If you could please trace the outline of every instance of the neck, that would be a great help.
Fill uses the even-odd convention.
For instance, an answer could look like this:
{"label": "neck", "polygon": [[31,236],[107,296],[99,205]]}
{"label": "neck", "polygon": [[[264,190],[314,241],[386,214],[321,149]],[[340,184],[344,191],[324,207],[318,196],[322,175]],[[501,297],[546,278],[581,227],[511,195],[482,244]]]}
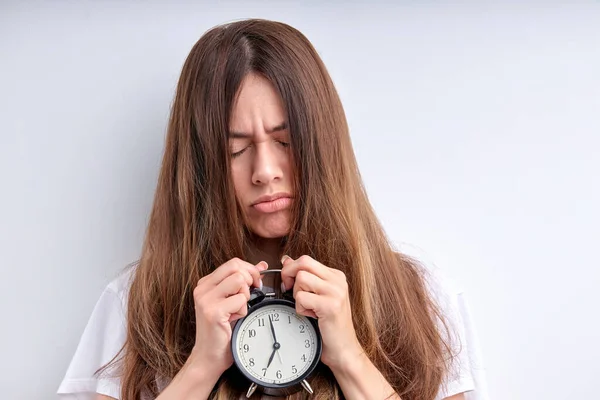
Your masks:
{"label": "neck", "polygon": [[268,263],[270,269],[274,269],[281,268],[281,264],[280,259],[282,255],[280,254],[282,246],[282,238],[267,239],[258,237],[255,237],[251,246],[248,251],[248,262],[255,264],[261,261],[264,261]]}

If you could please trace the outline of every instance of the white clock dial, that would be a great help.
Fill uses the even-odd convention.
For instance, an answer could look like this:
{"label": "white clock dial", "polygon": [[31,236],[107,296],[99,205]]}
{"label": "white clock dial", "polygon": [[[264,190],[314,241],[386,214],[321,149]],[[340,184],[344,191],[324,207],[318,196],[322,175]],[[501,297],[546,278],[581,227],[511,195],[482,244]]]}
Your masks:
{"label": "white clock dial", "polygon": [[[304,374],[313,363],[318,349],[317,334],[313,326],[306,317],[296,314],[295,309],[281,304],[274,304],[259,308],[247,317],[241,324],[237,333],[234,350],[237,354],[239,365],[258,381],[271,384],[284,384],[295,380]],[[276,346],[271,327],[271,321],[279,346]],[[269,366],[269,360],[273,354],[273,357]]]}

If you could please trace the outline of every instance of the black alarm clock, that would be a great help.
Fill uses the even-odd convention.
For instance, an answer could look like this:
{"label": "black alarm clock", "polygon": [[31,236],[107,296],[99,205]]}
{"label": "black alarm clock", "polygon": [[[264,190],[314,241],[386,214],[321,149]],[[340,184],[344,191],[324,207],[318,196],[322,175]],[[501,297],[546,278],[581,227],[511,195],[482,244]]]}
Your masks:
{"label": "black alarm clock", "polygon": [[[312,394],[312,390],[306,379],[314,370],[320,361],[322,346],[317,320],[296,313],[295,304],[291,291],[283,293],[275,283],[272,288],[265,285],[262,290],[253,288],[248,303],[248,311],[245,317],[237,321],[232,332],[231,347],[234,363],[239,370],[249,381],[250,386],[245,397],[250,397],[258,387],[262,388],[263,393],[277,396],[291,394],[303,388]],[[279,269],[261,271],[261,274],[280,273]]]}

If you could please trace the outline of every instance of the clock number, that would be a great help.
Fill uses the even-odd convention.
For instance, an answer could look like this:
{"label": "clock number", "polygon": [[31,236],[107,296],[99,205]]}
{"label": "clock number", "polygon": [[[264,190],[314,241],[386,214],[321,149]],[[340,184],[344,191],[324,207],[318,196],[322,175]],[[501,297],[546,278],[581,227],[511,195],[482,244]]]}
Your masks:
{"label": "clock number", "polygon": [[293,366],[292,364],[292,373],[295,374],[297,373],[297,369],[294,364]]}
{"label": "clock number", "polygon": [[254,358],[250,358],[249,360],[249,364],[250,366],[254,366],[255,365]]}
{"label": "clock number", "polygon": [[277,370],[276,375],[277,378],[280,379],[282,378],[282,375],[281,370]]}
{"label": "clock number", "polygon": [[250,329],[249,332],[249,337],[251,338],[256,336],[256,331],[254,329]]}
{"label": "clock number", "polygon": [[303,356],[301,358],[303,362],[306,362],[306,356],[304,353]]}
{"label": "clock number", "polygon": [[267,368],[262,368],[263,374],[263,376],[267,376],[266,375]]}
{"label": "clock number", "polygon": [[310,346],[310,341],[311,340],[307,339],[305,341],[305,348],[309,348]]}
{"label": "clock number", "polygon": [[264,318],[260,318],[258,321],[258,326],[260,327],[264,327],[265,325],[265,323]]}
{"label": "clock number", "polygon": [[279,315],[280,314],[276,313],[274,314],[273,315],[273,319],[272,317],[273,322],[278,322],[279,320]]}
{"label": "clock number", "polygon": [[300,331],[300,333],[305,333],[305,326],[303,325],[299,325]]}
{"label": "clock number", "polygon": [[249,346],[248,344],[244,344],[243,348],[245,353],[247,353],[249,350]]}

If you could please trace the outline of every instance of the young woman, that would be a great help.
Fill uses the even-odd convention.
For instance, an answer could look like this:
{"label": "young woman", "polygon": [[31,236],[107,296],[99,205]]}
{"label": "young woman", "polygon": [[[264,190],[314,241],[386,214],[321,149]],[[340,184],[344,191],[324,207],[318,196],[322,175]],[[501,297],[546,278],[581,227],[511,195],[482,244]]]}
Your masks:
{"label": "young woman", "polygon": [[[140,262],[108,286],[97,305],[58,393],[68,398],[109,399],[237,399],[245,395],[248,384],[236,371],[230,347],[233,323],[246,315],[250,289],[263,285],[260,271],[281,267],[282,290],[292,292],[298,314],[316,318],[322,339],[321,363],[308,380],[316,399],[482,399],[469,358],[466,328],[450,292],[427,277],[417,262],[392,248],[368,200],[358,170],[342,105],[332,82],[314,47],[301,33],[286,24],[262,20],[246,20],[212,28],[194,46],[183,67],[169,123],[165,152]],[[291,399],[310,398],[303,389],[287,397]],[[272,398],[257,390],[252,398]]]}

